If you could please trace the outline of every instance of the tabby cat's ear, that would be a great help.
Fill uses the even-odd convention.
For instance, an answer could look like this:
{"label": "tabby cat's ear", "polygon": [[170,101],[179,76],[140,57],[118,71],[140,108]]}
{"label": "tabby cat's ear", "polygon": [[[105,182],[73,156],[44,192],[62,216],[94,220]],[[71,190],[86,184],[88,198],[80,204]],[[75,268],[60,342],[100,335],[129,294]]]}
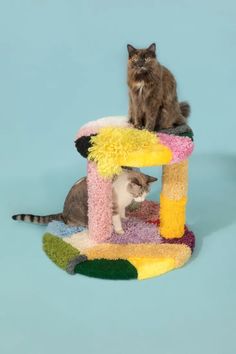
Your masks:
{"label": "tabby cat's ear", "polygon": [[152,51],[150,52],[156,53],[156,45],[157,44],[153,43],[147,48],[148,51]]}
{"label": "tabby cat's ear", "polygon": [[158,180],[158,178],[152,176],[146,175],[145,175],[147,179],[147,180],[148,183],[152,183]]}
{"label": "tabby cat's ear", "polygon": [[128,44],[127,45],[127,48],[129,55],[130,58],[136,51],[136,47],[135,49],[132,45]]}

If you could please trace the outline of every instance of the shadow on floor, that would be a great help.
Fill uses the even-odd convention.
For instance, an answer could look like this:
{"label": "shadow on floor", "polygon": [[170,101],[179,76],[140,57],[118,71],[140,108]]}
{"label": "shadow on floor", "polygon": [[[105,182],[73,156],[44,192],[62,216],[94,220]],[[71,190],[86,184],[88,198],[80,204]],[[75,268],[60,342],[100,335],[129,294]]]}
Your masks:
{"label": "shadow on floor", "polygon": [[236,221],[236,155],[224,154],[201,154],[192,156],[190,161],[189,176],[189,199],[187,217],[188,224],[194,232],[196,236],[196,249],[193,258],[197,257],[205,237],[208,237],[214,235],[214,233],[224,229],[232,224]]}

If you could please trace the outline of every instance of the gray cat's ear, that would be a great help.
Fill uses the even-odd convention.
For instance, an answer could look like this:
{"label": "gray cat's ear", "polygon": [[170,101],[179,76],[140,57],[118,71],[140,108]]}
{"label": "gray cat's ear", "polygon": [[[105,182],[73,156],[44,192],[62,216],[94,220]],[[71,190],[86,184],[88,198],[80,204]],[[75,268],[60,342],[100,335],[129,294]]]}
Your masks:
{"label": "gray cat's ear", "polygon": [[158,178],[152,176],[146,175],[145,175],[147,179],[147,180],[148,183],[152,183],[158,180]]}
{"label": "gray cat's ear", "polygon": [[152,51],[150,52],[156,53],[156,45],[157,44],[153,43],[147,48],[148,51]]}
{"label": "gray cat's ear", "polygon": [[128,44],[127,45],[127,48],[129,55],[130,58],[136,51],[136,47],[135,49],[132,45]]}

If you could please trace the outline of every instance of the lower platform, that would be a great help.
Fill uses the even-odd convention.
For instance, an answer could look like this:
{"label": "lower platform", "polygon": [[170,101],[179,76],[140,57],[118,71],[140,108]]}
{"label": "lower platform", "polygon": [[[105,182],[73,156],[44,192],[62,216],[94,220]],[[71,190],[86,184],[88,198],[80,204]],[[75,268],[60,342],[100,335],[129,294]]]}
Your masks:
{"label": "lower platform", "polygon": [[61,222],[54,221],[49,224],[46,232],[43,238],[43,246],[44,250],[50,259],[57,265],[71,274],[79,273],[87,276],[105,279],[138,279],[140,280],[161,275],[169,271],[183,266],[190,258],[194,248],[195,242],[194,234],[185,227],[185,233],[183,237],[174,239],[165,239],[160,236],[158,227],[159,221],[157,216],[159,212],[159,205],[151,201],[143,201],[138,208],[132,211],[128,212],[128,218],[123,221],[124,235],[117,235],[114,231],[109,239],[102,243],[98,243],[91,240],[87,229],[82,227],[70,227]]}

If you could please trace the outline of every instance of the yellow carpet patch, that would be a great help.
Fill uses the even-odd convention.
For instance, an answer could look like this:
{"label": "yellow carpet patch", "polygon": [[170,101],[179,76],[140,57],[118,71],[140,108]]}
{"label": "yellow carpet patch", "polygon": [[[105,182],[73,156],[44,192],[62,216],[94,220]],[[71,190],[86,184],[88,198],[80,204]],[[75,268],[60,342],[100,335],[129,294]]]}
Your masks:
{"label": "yellow carpet patch", "polygon": [[141,280],[149,278],[163,274],[175,268],[175,260],[172,258],[128,258],[128,260],[131,264],[135,266],[138,272],[138,279]]}
{"label": "yellow carpet patch", "polygon": [[[151,262],[153,261],[150,259],[175,259],[175,267],[179,267],[183,265],[189,258],[191,254],[191,249],[184,244],[155,244],[151,243],[135,244],[119,244],[101,243],[94,246],[89,247],[83,250],[82,254],[86,255],[89,260],[98,259],[107,259],[111,260],[122,259],[147,259]],[[73,246],[75,244],[71,243]],[[78,248],[80,251],[82,249]]]}
{"label": "yellow carpet patch", "polygon": [[161,193],[160,198],[160,232],[163,237],[168,238],[180,238],[184,235],[185,215],[185,209],[187,201],[187,197],[183,197],[178,200],[174,200],[170,199]]}
{"label": "yellow carpet patch", "polygon": [[187,195],[188,181],[188,161],[186,160],[179,163],[168,165],[163,166],[162,187],[162,195],[163,195],[168,198],[174,200],[178,200]]}
{"label": "yellow carpet patch", "polygon": [[95,161],[97,164],[98,170],[101,175],[105,177],[110,177],[121,172],[121,166],[132,166],[141,167],[164,164],[170,162],[172,158],[172,152],[165,146],[159,143],[159,140],[156,134],[145,130],[141,130],[130,128],[109,127],[101,129],[99,134],[91,138],[92,145],[89,149],[89,160]]}

